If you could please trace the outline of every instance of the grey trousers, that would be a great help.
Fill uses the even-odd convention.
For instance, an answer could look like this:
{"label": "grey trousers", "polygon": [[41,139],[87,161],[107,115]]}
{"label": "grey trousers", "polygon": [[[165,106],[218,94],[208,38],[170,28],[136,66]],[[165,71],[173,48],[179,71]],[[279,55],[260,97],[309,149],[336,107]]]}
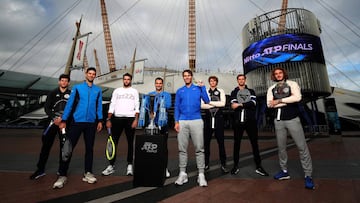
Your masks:
{"label": "grey trousers", "polygon": [[195,149],[196,160],[197,166],[199,173],[204,173],[205,163],[204,149],[203,126],[203,121],[202,119],[198,119],[196,120],[180,120],[179,122],[180,128],[179,132],[177,136],[178,141],[179,157],[179,167],[180,171],[185,172],[186,172],[186,170],[188,159],[188,155],[187,151],[190,137],[192,141]]}
{"label": "grey trousers", "polygon": [[287,170],[287,162],[288,158],[286,149],[287,141],[287,133],[289,132],[297,147],[299,151],[299,154],[302,167],[306,176],[312,176],[312,161],[311,157],[305,138],[302,126],[299,117],[297,117],[291,120],[281,120],[279,121],[275,119],[274,121],[278,147],[279,150],[278,153],[281,170]]}

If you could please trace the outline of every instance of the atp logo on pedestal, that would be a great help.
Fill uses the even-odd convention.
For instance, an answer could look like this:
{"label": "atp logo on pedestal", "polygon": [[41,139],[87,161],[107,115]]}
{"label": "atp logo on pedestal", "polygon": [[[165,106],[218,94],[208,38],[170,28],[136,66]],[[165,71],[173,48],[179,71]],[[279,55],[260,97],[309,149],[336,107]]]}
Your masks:
{"label": "atp logo on pedestal", "polygon": [[157,153],[158,145],[154,143],[150,142],[144,142],[144,144],[141,149],[141,150],[146,152],[147,153]]}

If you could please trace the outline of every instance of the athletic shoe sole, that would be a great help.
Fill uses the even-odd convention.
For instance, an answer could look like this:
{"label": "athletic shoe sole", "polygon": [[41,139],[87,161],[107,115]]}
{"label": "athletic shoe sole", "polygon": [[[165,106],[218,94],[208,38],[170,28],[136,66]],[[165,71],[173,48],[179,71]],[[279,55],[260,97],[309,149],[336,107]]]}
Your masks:
{"label": "athletic shoe sole", "polygon": [[31,180],[36,180],[46,175],[46,173],[41,173],[43,174],[40,174],[34,177],[30,177]]}
{"label": "athletic shoe sole", "polygon": [[284,177],[278,178],[275,180],[286,180],[290,179],[290,176],[286,176]]}
{"label": "athletic shoe sole", "polygon": [[107,172],[102,172],[103,177],[104,176],[108,176],[116,172],[115,171],[114,169],[113,171]]}
{"label": "athletic shoe sole", "polygon": [[262,172],[258,170],[255,170],[256,173],[262,176],[269,176],[269,175]]}
{"label": "athletic shoe sole", "polygon": [[82,181],[87,182],[87,183],[92,184],[96,182],[98,180],[92,181],[90,180],[84,177],[83,179],[82,177]]}

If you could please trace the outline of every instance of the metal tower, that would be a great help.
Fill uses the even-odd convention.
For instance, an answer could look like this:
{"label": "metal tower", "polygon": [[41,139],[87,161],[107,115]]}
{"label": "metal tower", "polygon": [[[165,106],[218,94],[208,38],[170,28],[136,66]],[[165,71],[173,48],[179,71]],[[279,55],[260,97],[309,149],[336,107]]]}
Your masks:
{"label": "metal tower", "polygon": [[286,15],[288,4],[288,0],[283,0],[282,3],[281,12],[279,22],[278,32],[281,33],[283,33],[285,30],[286,19]]}
{"label": "metal tower", "polygon": [[101,6],[101,11],[103,26],[105,43],[108,61],[109,68],[110,72],[112,72],[116,70],[114,55],[111,38],[110,29],[108,21],[107,13],[105,4],[105,0],[100,0]]}
{"label": "metal tower", "polygon": [[76,44],[76,40],[77,38],[80,34],[80,29],[82,17],[79,22],[76,22],[77,31],[76,32],[75,36],[74,36],[72,45],[68,58],[64,73],[65,74],[69,75],[70,76],[73,60],[74,53]]}
{"label": "metal tower", "polygon": [[96,49],[94,49],[95,63],[96,71],[98,76],[102,75],[101,74],[101,70],[98,58]]}
{"label": "metal tower", "polygon": [[196,66],[196,21],[195,4],[195,0],[189,0],[189,16],[188,35],[188,45],[189,63],[189,69],[194,72],[195,72]]}

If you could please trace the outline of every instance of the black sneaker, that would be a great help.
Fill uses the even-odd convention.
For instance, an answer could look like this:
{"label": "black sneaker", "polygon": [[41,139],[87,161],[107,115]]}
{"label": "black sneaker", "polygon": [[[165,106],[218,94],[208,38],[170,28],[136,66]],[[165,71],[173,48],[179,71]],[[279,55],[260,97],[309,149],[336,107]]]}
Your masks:
{"label": "black sneaker", "polygon": [[35,180],[41,177],[46,175],[44,171],[37,170],[29,177],[31,180]]}
{"label": "black sneaker", "polygon": [[227,165],[222,165],[221,168],[222,173],[225,174],[229,173],[229,171],[226,166]]}
{"label": "black sneaker", "polygon": [[239,169],[237,166],[235,167],[233,167],[231,171],[231,174],[234,175],[238,174],[240,170]]}
{"label": "black sneaker", "polygon": [[269,175],[262,167],[258,167],[255,171],[257,173],[261,175],[262,176],[269,176]]}
{"label": "black sneaker", "polygon": [[206,165],[204,169],[206,171],[208,171],[210,169],[209,165]]}

